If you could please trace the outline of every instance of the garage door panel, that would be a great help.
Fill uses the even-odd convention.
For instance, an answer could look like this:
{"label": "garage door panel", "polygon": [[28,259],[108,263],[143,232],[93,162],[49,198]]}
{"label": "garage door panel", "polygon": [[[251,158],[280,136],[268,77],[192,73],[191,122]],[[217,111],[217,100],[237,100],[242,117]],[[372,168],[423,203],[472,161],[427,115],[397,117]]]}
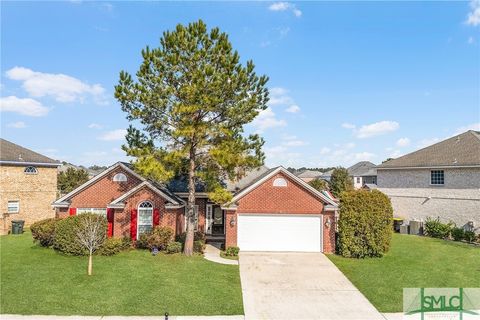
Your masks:
{"label": "garage door panel", "polygon": [[322,251],[321,233],[322,221],[321,216],[315,215],[260,214],[256,215],[239,213],[238,218],[238,228],[237,232],[238,240],[238,245],[242,251],[279,251],[318,252]]}

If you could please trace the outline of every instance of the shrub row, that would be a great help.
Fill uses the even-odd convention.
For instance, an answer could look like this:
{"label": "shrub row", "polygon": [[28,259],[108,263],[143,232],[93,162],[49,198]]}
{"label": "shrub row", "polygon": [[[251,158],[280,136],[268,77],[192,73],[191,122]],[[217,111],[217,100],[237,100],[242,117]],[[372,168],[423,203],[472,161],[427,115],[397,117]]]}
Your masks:
{"label": "shrub row", "polygon": [[[175,241],[173,241],[174,236],[174,232],[171,228],[167,227],[161,227],[159,226],[154,228],[152,232],[148,234],[144,234],[140,235],[138,240],[135,243],[135,247],[139,249],[151,249],[156,248],[159,250],[163,250],[168,253],[173,253],[182,252],[183,250],[186,237],[186,232],[180,234],[175,237]],[[203,253],[205,245],[205,235],[201,232],[198,231],[194,233],[194,237],[193,250],[198,253]]]}
{"label": "shrub row", "polygon": [[[475,242],[477,237],[473,231],[466,231],[462,228],[456,227],[453,222],[446,223],[442,223],[439,219],[427,218],[424,224],[424,234],[430,237],[442,239],[452,239],[456,241],[460,241]],[[480,235],[478,239],[480,240]]]}

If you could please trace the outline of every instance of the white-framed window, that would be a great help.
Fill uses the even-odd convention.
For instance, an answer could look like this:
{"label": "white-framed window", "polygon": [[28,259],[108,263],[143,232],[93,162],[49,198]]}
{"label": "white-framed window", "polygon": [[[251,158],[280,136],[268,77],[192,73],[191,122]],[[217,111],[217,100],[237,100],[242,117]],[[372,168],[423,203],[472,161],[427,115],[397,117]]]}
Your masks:
{"label": "white-framed window", "polygon": [[37,168],[33,166],[28,166],[24,169],[24,173],[27,174],[37,174],[38,172]]}
{"label": "white-framed window", "polygon": [[356,183],[360,183],[360,177],[356,177]]}
{"label": "white-framed window", "polygon": [[105,217],[107,216],[107,209],[105,208],[77,208],[76,213],[77,215],[82,214],[90,213],[95,214],[101,215]]}
{"label": "white-framed window", "polygon": [[113,180],[115,182],[126,182],[127,180],[127,176],[123,173],[118,173],[114,175]]}
{"label": "white-framed window", "polygon": [[18,213],[19,211],[19,201],[15,200],[16,201],[8,201],[8,205],[7,209],[8,213]]}
{"label": "white-framed window", "polygon": [[285,187],[287,186],[287,182],[286,179],[282,178],[276,178],[273,182],[273,186],[276,187]]}
{"label": "white-framed window", "polygon": [[431,170],[430,184],[433,185],[444,185],[445,180],[444,177],[444,170]]}
{"label": "white-framed window", "polygon": [[141,234],[150,233],[153,229],[153,204],[149,201],[145,201],[141,203],[140,203],[138,207],[137,231],[137,240]]}
{"label": "white-framed window", "polygon": [[[195,226],[194,230],[197,231],[198,229],[198,219],[199,207],[198,205],[194,205],[194,214],[195,220],[194,224]],[[184,209],[185,219],[185,229],[186,231],[187,219],[187,207],[186,205]]]}

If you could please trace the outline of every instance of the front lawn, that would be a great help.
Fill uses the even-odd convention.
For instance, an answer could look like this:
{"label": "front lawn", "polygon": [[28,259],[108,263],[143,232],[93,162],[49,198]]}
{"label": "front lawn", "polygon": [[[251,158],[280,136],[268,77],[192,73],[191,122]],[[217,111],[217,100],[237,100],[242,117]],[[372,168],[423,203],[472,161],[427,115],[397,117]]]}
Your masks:
{"label": "front lawn", "polygon": [[87,257],[62,256],[51,249],[42,248],[32,243],[31,233],[20,235],[10,235],[0,237],[1,278],[0,283],[0,313],[26,314],[85,315],[162,315],[166,312],[172,315],[228,315],[243,314],[243,308],[239,272],[238,266],[217,264],[206,260],[199,256],[188,258],[179,254],[173,255],[160,254],[154,257],[147,251],[132,250],[111,257],[95,256],[93,268],[94,276],[86,276]]}
{"label": "front lawn", "polygon": [[414,287],[480,287],[480,248],[467,244],[417,236],[394,234],[390,251],[383,258],[350,259],[335,255],[328,255],[330,259],[374,305],[381,312],[402,312],[403,288]]}

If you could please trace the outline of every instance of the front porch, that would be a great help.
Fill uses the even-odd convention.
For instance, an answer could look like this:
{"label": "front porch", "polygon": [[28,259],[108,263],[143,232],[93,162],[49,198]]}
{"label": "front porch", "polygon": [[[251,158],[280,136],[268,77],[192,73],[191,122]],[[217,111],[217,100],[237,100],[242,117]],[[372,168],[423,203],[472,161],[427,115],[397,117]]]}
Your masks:
{"label": "front porch", "polygon": [[224,249],[225,245],[225,213],[219,205],[211,204],[207,204],[206,208],[205,231],[206,243],[209,243],[217,247],[220,249]]}

